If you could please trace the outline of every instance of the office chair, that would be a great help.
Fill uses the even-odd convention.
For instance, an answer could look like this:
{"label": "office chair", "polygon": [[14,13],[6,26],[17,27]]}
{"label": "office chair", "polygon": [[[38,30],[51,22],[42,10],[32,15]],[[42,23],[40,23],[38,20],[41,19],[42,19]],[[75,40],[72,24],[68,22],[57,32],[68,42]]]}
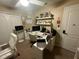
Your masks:
{"label": "office chair", "polygon": [[32,46],[37,40],[36,36],[34,35],[29,34],[30,40],[31,45],[32,43],[31,48]]}
{"label": "office chair", "polygon": [[4,46],[8,44],[10,46],[0,51],[0,59],[7,59],[14,55],[14,54],[17,50],[16,47],[17,37],[14,33],[11,33],[10,39],[8,43],[6,44],[1,45],[0,48],[2,48]]}

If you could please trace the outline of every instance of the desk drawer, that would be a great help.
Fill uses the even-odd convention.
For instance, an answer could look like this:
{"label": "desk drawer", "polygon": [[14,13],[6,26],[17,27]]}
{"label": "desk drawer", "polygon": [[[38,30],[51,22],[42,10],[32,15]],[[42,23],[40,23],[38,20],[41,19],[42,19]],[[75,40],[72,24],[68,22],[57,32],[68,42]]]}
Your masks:
{"label": "desk drawer", "polygon": [[33,51],[33,58],[36,59],[43,59],[43,51],[39,50],[38,48],[33,46],[32,49],[33,49],[32,53]]}
{"label": "desk drawer", "polygon": [[33,51],[34,51],[40,54],[44,53],[43,52],[43,51],[34,46],[32,47]]}

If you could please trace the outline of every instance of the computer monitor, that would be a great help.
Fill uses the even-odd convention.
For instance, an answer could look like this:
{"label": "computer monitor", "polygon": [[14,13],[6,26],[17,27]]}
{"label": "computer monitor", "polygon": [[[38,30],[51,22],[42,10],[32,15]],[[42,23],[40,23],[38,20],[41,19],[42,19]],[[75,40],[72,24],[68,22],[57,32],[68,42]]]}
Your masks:
{"label": "computer monitor", "polygon": [[32,26],[32,31],[40,31],[40,26]]}
{"label": "computer monitor", "polygon": [[43,26],[41,32],[46,32],[46,28],[44,27]]}
{"label": "computer monitor", "polygon": [[23,30],[23,26],[21,25],[17,26],[15,26],[15,29],[16,31]]}

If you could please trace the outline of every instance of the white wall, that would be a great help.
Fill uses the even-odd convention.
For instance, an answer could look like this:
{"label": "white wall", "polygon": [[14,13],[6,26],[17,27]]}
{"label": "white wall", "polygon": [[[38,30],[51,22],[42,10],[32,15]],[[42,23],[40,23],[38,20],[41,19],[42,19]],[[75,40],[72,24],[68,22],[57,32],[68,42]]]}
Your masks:
{"label": "white wall", "polygon": [[14,30],[14,26],[17,25],[22,25],[21,18],[21,16],[11,15],[9,15],[4,13],[0,13],[0,44],[7,43],[10,37],[10,33]]}

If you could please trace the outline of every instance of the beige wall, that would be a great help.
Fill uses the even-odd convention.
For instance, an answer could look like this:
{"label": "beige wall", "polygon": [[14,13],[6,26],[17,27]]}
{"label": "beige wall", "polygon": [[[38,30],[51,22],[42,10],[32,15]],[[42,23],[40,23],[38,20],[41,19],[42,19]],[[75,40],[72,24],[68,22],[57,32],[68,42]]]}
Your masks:
{"label": "beige wall", "polygon": [[[63,2],[65,3],[60,3],[60,4],[55,6],[54,9],[55,18],[54,23],[55,21],[54,26],[58,32],[57,35],[56,40],[56,44],[57,46],[61,46],[62,47],[63,46],[61,42],[63,40],[61,35],[62,31],[61,33],[62,28],[59,29],[61,30],[57,30],[57,26],[56,21],[57,21],[57,17],[60,17],[61,21],[62,24],[62,22],[63,18],[62,20],[63,15],[64,7],[76,4],[79,4],[79,0],[69,0],[67,1]],[[66,41],[65,43],[67,43]],[[66,49],[68,49],[67,47]],[[71,51],[72,51],[72,50],[71,49]]]}
{"label": "beige wall", "polygon": [[[58,4],[53,4],[49,3],[48,5],[41,8],[42,9],[35,13],[37,14],[35,16],[34,14],[32,18],[33,22],[32,24],[26,24],[26,28],[30,28],[28,27],[32,28],[30,27],[35,24],[35,20],[34,17],[39,15],[41,13],[43,13],[49,11],[53,14],[54,14],[54,19],[53,24],[55,29],[57,29],[57,25],[56,22],[59,16],[62,21],[62,19],[63,11],[64,7],[70,5],[79,3],[79,0],[64,0],[61,2],[56,3]],[[12,8],[1,5],[0,6],[0,12],[4,12],[9,14],[20,15],[26,17],[27,15],[21,12],[16,10],[15,7],[13,10]],[[53,2],[53,1],[52,0],[52,2]]]}
{"label": "beige wall", "polygon": [[[40,9],[42,10],[39,10],[36,14],[36,16],[35,14],[33,18],[32,16],[33,22],[32,24],[27,24],[26,22],[25,27],[27,28],[31,28],[31,26],[35,24],[35,20],[34,17],[40,15],[38,14],[43,13],[49,11],[53,14],[54,14],[54,19],[53,24],[55,29],[57,29],[57,25],[56,22],[59,16],[61,20],[62,20],[63,13],[65,5],[66,6],[67,6],[75,4],[79,4],[79,0],[65,0],[56,4],[48,4],[48,6],[45,6]],[[10,14],[19,15],[27,17],[25,16],[28,16],[19,12],[21,11],[17,11],[14,9],[8,8],[1,5],[0,6],[0,12],[4,12]],[[53,2],[53,1],[52,0],[52,2]],[[59,39],[59,36],[58,37]],[[61,21],[61,22],[62,22],[62,21]]]}
{"label": "beige wall", "polygon": [[[27,16],[28,16],[25,11],[25,14],[24,11],[16,10],[16,8],[12,8],[2,5],[0,5],[0,13],[3,13],[13,15],[25,17],[25,20],[27,20]],[[24,24],[26,29],[29,28],[31,28],[34,23],[34,22],[31,24],[26,24],[28,23]],[[33,19],[31,20],[34,20],[34,17],[32,16],[29,17]],[[21,18],[21,20],[22,20],[22,19]],[[25,22],[25,21],[24,20],[24,22]]]}
{"label": "beige wall", "polygon": [[[32,30],[32,26],[33,26],[35,22],[34,17],[28,17],[26,16],[22,18],[22,22],[26,31],[26,28],[28,31],[28,29]],[[28,20],[31,20],[33,22],[31,23],[27,23]]]}
{"label": "beige wall", "polygon": [[[66,6],[73,5],[74,4],[78,4],[79,2],[79,0],[65,0],[61,2],[56,3],[58,4],[52,4],[54,5],[50,4],[48,6],[44,6],[44,7],[40,9],[42,10],[40,10],[36,13],[36,17],[37,16],[42,13],[46,12],[50,12],[49,11],[53,14],[54,14],[54,19],[53,24],[55,29],[57,29],[57,25],[56,22],[59,16],[60,18],[60,20],[62,20],[63,13],[65,5]],[[63,21],[61,21],[61,22],[62,22]]]}
{"label": "beige wall", "polygon": [[[37,16],[41,13],[43,13],[49,11],[53,14],[54,14],[54,19],[53,23],[54,27],[58,32],[56,38],[56,45],[58,46],[62,46],[61,43],[61,39],[62,41],[61,37],[60,32],[61,34],[61,30],[57,30],[57,23],[56,22],[59,16],[62,24],[62,22],[63,18],[62,20],[63,15],[64,7],[76,4],[79,4],[79,0],[65,0],[56,4],[51,5],[49,4],[50,5],[43,7],[45,8],[40,8],[42,9],[38,11],[36,15]],[[66,41],[65,43],[67,43]],[[62,29],[62,28],[61,27],[61,29]],[[67,48],[66,47],[66,49],[67,49]]]}

